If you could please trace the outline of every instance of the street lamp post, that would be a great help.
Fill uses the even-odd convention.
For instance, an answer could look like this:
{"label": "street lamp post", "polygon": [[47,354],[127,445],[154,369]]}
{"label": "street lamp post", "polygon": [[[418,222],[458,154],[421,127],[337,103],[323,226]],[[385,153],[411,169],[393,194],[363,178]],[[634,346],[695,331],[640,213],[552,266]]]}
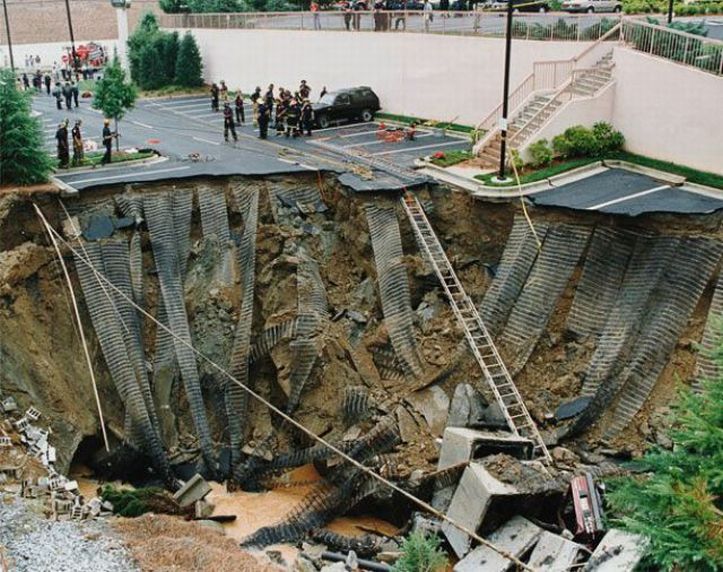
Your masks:
{"label": "street lamp post", "polygon": [[669,0],[668,9],[668,16],[667,21],[669,25],[672,22],[673,16],[673,0]]}
{"label": "street lamp post", "polygon": [[77,64],[77,59],[75,47],[74,34],[70,9],[69,0],[65,0],[66,10],[69,29],[70,38],[71,44],[71,68],[75,71]]}
{"label": "street lamp post", "polygon": [[11,37],[10,26],[8,16],[7,5],[6,0],[3,0],[3,7],[7,38],[8,42],[9,56],[11,68],[12,71],[15,71],[13,52]]}
{"label": "street lamp post", "polygon": [[501,136],[500,160],[498,178],[501,180],[505,178],[505,159],[507,142],[508,104],[510,73],[511,51],[513,11],[513,0],[507,0],[507,7],[506,40],[505,53],[505,61],[503,87],[502,116],[500,120]]}

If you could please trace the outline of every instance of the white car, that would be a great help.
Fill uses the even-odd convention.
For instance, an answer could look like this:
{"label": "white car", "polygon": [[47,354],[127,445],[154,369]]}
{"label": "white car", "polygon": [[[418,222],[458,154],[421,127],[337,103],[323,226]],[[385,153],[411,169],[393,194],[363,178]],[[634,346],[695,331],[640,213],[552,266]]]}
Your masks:
{"label": "white car", "polygon": [[562,2],[561,10],[569,12],[584,12],[588,13],[609,12],[614,12],[618,13],[622,11],[622,3],[618,0],[566,0]]}

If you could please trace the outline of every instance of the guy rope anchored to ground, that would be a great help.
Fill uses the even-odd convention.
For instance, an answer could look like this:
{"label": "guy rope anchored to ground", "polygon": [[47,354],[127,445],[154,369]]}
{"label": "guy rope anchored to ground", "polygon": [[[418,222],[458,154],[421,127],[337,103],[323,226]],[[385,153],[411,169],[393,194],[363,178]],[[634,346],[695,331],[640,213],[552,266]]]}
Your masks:
{"label": "guy rope anchored to ground", "polygon": [[[185,345],[202,360],[207,363],[230,381],[238,386],[249,395],[280,417],[366,474],[404,497],[425,511],[448,523],[469,536],[481,544],[493,550],[514,564],[521,570],[534,572],[534,569],[524,563],[512,554],[498,547],[472,530],[437,510],[429,504],[401,488],[372,470],[330,443],[282,411],[253,390],[239,381],[231,374],[211,359],[199,351],[189,342],[178,336],[168,327],[159,321],[118,288],[104,275],[96,270],[91,261],[82,253],[77,250],[54,229],[48,222],[38,205],[34,203],[35,211],[50,236],[56,241],[61,243],[92,271],[98,280],[103,282],[113,291],[145,317],[167,332],[178,343]],[[61,255],[59,249],[56,249],[57,255]]]}

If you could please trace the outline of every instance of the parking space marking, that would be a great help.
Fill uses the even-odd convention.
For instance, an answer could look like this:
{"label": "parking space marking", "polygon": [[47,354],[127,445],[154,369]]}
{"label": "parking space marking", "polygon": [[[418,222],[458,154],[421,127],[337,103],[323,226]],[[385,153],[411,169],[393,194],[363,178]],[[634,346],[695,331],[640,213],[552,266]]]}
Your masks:
{"label": "parking space marking", "polygon": [[67,181],[62,181],[71,186],[75,184],[95,182],[104,181],[114,179],[133,177],[138,176],[172,172],[190,169],[190,166],[183,166],[174,168],[151,171],[145,171],[133,173],[124,173],[124,174],[93,178]]}
{"label": "parking space marking", "polygon": [[212,145],[219,146],[221,145],[221,143],[213,141],[199,137],[191,137],[195,140],[201,142],[207,143]]}
{"label": "parking space marking", "polygon": [[361,126],[362,124],[345,124],[337,126],[320,129],[316,129],[315,132],[317,133],[321,132],[325,132],[342,129],[347,129]]}
{"label": "parking space marking", "polygon": [[140,122],[133,120],[130,121],[130,122],[135,125],[143,127],[148,129],[152,129],[154,128],[150,125]]}
{"label": "parking space marking", "polygon": [[602,203],[588,207],[585,207],[586,210],[597,210],[609,206],[651,194],[658,191],[666,189],[671,188],[670,185],[663,185],[658,187],[657,187],[622,197],[615,199]]}
{"label": "parking space marking", "polygon": [[402,149],[373,153],[370,155],[377,156],[390,155],[392,154],[405,153],[415,152],[419,150],[429,149],[447,146],[452,145],[461,145],[464,141],[455,141],[453,142],[439,143],[421,146],[409,147]]}

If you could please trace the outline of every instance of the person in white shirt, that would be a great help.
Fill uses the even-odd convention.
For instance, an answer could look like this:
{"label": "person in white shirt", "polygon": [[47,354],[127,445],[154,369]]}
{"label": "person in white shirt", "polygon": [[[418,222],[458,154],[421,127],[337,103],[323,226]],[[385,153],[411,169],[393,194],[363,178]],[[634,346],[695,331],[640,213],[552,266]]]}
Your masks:
{"label": "person in white shirt", "polygon": [[429,32],[430,28],[430,25],[433,20],[433,8],[430,0],[425,0],[423,8],[423,14],[424,26],[425,32]]}

